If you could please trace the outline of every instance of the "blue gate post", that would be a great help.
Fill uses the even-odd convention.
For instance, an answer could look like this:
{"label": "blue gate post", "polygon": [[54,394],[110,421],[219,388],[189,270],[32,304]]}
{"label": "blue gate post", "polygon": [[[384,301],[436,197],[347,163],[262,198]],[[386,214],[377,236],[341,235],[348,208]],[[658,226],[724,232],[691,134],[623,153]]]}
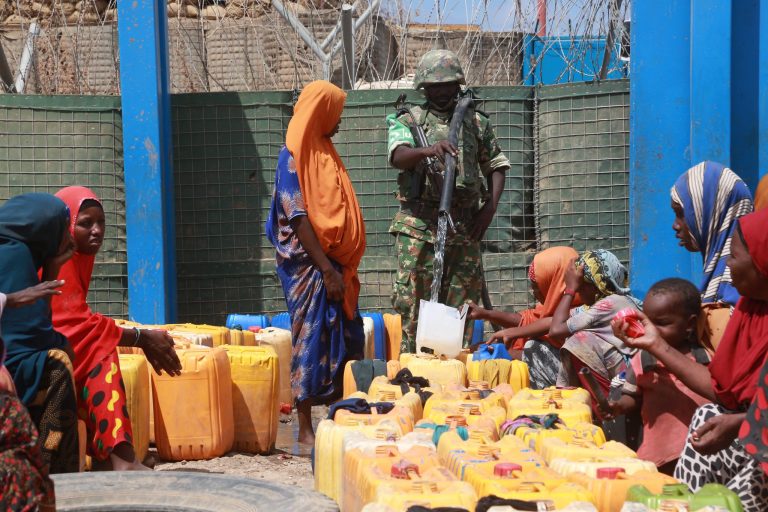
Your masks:
{"label": "blue gate post", "polygon": [[[758,181],[760,153],[761,147],[759,140],[760,121],[759,108],[760,85],[759,76],[761,71],[759,67],[761,59],[759,50],[761,3],[766,4],[768,9],[768,2],[760,0],[731,0],[732,10],[732,68],[731,72],[732,96],[731,103],[732,107],[732,137],[730,166],[747,184],[754,191]],[[762,151],[768,149],[763,144]],[[763,31],[768,30],[766,26]]]}
{"label": "blue gate post", "polygon": [[[680,63],[686,70],[690,69],[690,161],[692,165],[705,160],[712,160],[728,166],[731,161],[731,121],[732,117],[731,100],[732,82],[731,78],[732,66],[731,56],[732,38],[731,2],[720,0],[691,0],[690,5],[691,10],[690,29],[690,67]],[[679,170],[678,174],[686,170],[687,166]]]}
{"label": "blue gate post", "polygon": [[760,0],[759,9],[759,27],[763,27],[758,36],[758,89],[759,93],[758,108],[759,123],[758,142],[758,172],[761,177],[768,174],[768,0]]}
{"label": "blue gate post", "polygon": [[671,232],[672,216],[668,191],[678,176],[691,166],[704,160],[714,160],[730,167],[754,190],[760,176],[768,173],[768,0],[647,0],[632,3],[632,30],[630,100],[630,224],[631,280],[635,292],[642,295],[655,280],[675,275],[691,279],[698,284],[701,273],[701,258],[697,253],[691,256],[678,246]]}
{"label": "blue gate post", "polygon": [[674,275],[692,278],[691,255],[678,245],[671,228],[673,220],[669,190],[678,176],[690,166],[690,30],[691,0],[646,0],[632,3],[630,75],[630,276],[633,292],[641,298],[656,280]]}
{"label": "blue gate post", "polygon": [[176,320],[175,240],[169,82],[166,2],[162,0],[132,0],[118,3],[118,20],[125,180],[129,313],[130,319],[146,323],[167,323]]}

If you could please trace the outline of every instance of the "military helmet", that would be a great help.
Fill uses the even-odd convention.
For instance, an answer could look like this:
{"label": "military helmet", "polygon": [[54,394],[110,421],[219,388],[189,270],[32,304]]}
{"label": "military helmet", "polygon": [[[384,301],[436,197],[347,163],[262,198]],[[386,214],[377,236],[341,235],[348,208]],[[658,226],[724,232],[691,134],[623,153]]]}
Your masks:
{"label": "military helmet", "polygon": [[414,77],[414,89],[419,89],[426,84],[454,82],[461,84],[465,84],[465,78],[457,55],[449,50],[433,50],[428,52],[421,58]]}

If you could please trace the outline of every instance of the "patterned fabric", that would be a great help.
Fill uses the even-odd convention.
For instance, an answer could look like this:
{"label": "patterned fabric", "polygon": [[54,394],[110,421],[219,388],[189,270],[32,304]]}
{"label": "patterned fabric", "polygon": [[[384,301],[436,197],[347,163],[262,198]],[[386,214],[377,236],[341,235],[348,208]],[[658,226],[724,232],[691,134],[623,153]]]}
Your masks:
{"label": "patterned fabric", "polygon": [[528,278],[530,282],[535,284],[536,282],[535,271],[535,267],[533,262],[529,265],[528,272]]}
{"label": "patterned fabric", "polygon": [[[652,461],[659,467],[679,458],[685,444],[689,426],[697,408],[710,401],[691,390],[660,362],[656,361],[652,368],[644,368],[643,353],[640,352],[633,357],[630,368],[626,373],[626,379],[622,392],[639,399],[641,406],[640,410],[643,421],[643,441],[638,451],[638,458]],[[686,354],[693,362],[697,358],[691,353]]]}
{"label": "patterned fabric", "polygon": [[560,358],[559,350],[546,341],[534,340],[529,340],[524,344],[522,361],[526,363],[529,368],[530,384],[530,389],[542,389],[556,385],[558,376],[562,370],[562,366]]}
{"label": "patterned fabric", "polygon": [[704,258],[704,277],[700,287],[703,302],[724,302],[734,305],[739,297],[738,291],[732,286],[730,271],[726,264],[730,251],[730,240],[734,231],[736,219],[752,211],[752,196],[746,184],[731,170],[715,162],[705,161],[690,169],[678,179],[671,191],[672,201],[682,207],[686,223]]}
{"label": "patterned fabric", "polygon": [[561,355],[563,366],[563,374],[557,381],[562,385],[578,385],[578,375],[571,359],[576,358],[602,378],[609,381],[625,368],[624,364],[636,351],[624,345],[613,333],[610,323],[618,311],[627,308],[638,310],[637,304],[628,296],[610,295],[588,308],[575,308],[567,322],[567,326],[572,335],[567,338],[561,350]]}
{"label": "patterned fabric", "polygon": [[300,242],[297,233],[291,228],[290,221],[297,217],[307,215],[306,208],[298,181],[294,159],[288,149],[283,147],[279,154],[274,192],[267,223],[267,235],[270,242],[276,249],[276,261],[278,266],[288,260],[309,258]]}
{"label": "patterned fabric", "polygon": [[624,266],[612,252],[602,249],[591,251],[585,251],[580,257],[578,264],[584,266],[584,274],[585,280],[595,285],[602,296],[605,297],[613,294],[624,295],[630,295],[630,290],[627,286],[628,272]]}
{"label": "patterned fabric", "polygon": [[[481,201],[487,200],[486,178],[495,171],[508,168],[511,164],[502,151],[488,117],[481,113],[468,109],[465,115],[462,132],[459,141],[459,149],[456,170],[456,184],[452,200],[452,208],[465,208],[478,209]],[[416,119],[407,114],[397,116],[393,114],[387,115],[388,133],[388,155],[390,163],[396,147],[403,146],[416,147],[410,127],[413,122],[423,126],[429,145],[448,139],[450,119],[452,112],[443,113],[428,109],[428,105],[411,109]],[[428,206],[437,208],[442,193],[425,176],[424,170],[420,167],[408,170],[399,170],[398,179],[398,200],[402,202],[409,201],[418,201]],[[394,223],[390,231],[401,232],[399,224]]]}
{"label": "patterned fabric", "polygon": [[32,402],[28,405],[29,413],[39,432],[43,458],[51,474],[79,472],[79,441],[76,412],[76,398],[71,363],[66,353],[58,350],[49,350],[47,354],[42,378],[37,392]]}
{"label": "patterned fabric", "polygon": [[[342,379],[344,366],[348,360],[363,358],[364,336],[362,321],[358,313],[353,320],[346,319],[340,302],[328,301],[322,273],[309,256],[290,224],[290,219],[306,214],[303,198],[292,156],[285,147],[280,154],[275,180],[275,186],[268,223],[268,236],[277,253],[277,273],[282,285],[291,322],[292,341],[291,382],[294,399],[299,402],[311,398],[325,400],[337,396],[342,390]],[[331,260],[337,270],[341,269],[340,265]]]}
{"label": "patterned fabric", "polygon": [[[755,459],[746,452],[737,439],[730,446],[712,455],[706,456],[698,453],[687,440],[674,473],[674,477],[686,484],[695,492],[708,483],[718,483],[726,486],[738,495],[746,512],[763,512],[768,510],[768,478]],[[729,412],[715,404],[706,404],[697,409],[690,426],[689,434],[698,429],[710,418]]]}
{"label": "patterned fabric", "polygon": [[34,512],[47,505],[53,509],[54,497],[54,487],[42,458],[37,431],[27,411],[18,398],[11,394],[0,392],[0,509],[15,512]]}
{"label": "patterned fabric", "polygon": [[[396,252],[398,256],[398,271],[393,292],[393,307],[401,316],[403,331],[401,346],[401,353],[415,353],[417,324],[420,303],[420,299],[429,300],[433,275],[434,244],[400,232],[396,237]],[[452,307],[459,307],[470,300],[479,304],[483,281],[482,258],[479,242],[472,240],[463,228],[459,228],[459,232],[447,240],[444,261],[443,279],[438,301]],[[468,346],[471,340],[471,321],[465,324],[464,346]]]}
{"label": "patterned fabric", "polygon": [[639,310],[639,301],[630,295],[631,291],[626,285],[627,271],[614,254],[607,250],[600,249],[593,251],[584,251],[577,263],[583,265],[585,280],[594,284],[602,298],[590,307],[583,306],[572,311],[567,323],[568,331],[573,334],[566,339],[561,350],[563,370],[557,381],[562,385],[578,385],[582,377],[577,373],[581,366],[589,367],[599,381],[608,382],[626,368],[626,364],[635,351],[625,346],[621,340],[614,336],[610,323],[617,313],[624,308]]}
{"label": "patterned fabric", "polygon": [[113,352],[91,369],[82,382],[77,382],[77,387],[80,391],[78,398],[78,417],[86,423],[88,443],[87,451],[90,456],[99,461],[106,461],[113,450],[117,445],[124,442],[129,444],[133,444],[132,429],[127,407],[125,387],[120,370],[117,352]]}
{"label": "patterned fabric", "polygon": [[414,78],[414,89],[420,89],[424,84],[457,82],[460,84],[465,84],[465,78],[457,55],[449,50],[432,50],[423,55],[417,67]]}
{"label": "patterned fabric", "polygon": [[746,452],[754,458],[760,465],[765,473],[768,473],[768,362],[763,367],[757,385],[755,396],[740,429],[739,436],[740,441]]}

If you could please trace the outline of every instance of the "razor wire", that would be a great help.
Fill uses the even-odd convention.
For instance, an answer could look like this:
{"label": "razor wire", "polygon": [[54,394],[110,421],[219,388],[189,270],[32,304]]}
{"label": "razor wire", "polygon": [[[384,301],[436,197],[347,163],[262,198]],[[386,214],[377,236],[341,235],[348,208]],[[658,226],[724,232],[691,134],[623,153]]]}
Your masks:
{"label": "razor wire", "polygon": [[[596,78],[602,56],[596,45],[613,28],[617,41],[627,36],[623,21],[629,9],[629,2],[594,0],[547,0],[546,21],[547,33],[558,37],[540,38],[541,49],[534,55],[526,54],[526,36],[541,30],[537,0],[359,0],[352,4],[355,18],[359,21],[354,36],[356,89],[395,88],[409,86],[420,56],[430,49],[449,49],[459,54],[469,86],[526,84],[524,54],[531,58],[528,74],[532,74],[543,54],[554,55],[566,64],[558,81],[568,82],[570,73],[576,69],[587,79]],[[168,24],[168,46],[172,93],[231,91],[295,90],[315,79],[326,78],[341,83],[341,0],[304,0],[280,2],[276,0],[167,0]],[[0,0],[0,44],[15,82],[23,74],[25,93],[119,95],[120,90],[116,0]],[[317,54],[319,49],[332,56],[325,63]],[[31,48],[31,58],[24,60],[24,46]]]}

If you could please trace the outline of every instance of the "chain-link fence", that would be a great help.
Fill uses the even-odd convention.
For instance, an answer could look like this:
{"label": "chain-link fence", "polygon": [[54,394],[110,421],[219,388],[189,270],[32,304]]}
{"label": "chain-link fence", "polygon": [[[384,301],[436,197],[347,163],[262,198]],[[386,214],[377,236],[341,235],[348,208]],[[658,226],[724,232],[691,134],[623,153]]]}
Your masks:
{"label": "chain-link fence", "polygon": [[[612,28],[618,42],[626,33],[622,20],[630,2],[595,0],[560,0],[540,19],[536,0],[444,0],[437,2],[422,0],[358,0],[353,3],[356,88],[381,88],[407,86],[420,57],[429,49],[446,48],[458,53],[470,85],[519,85],[540,74],[548,54],[567,70],[578,70],[585,78],[596,77],[601,64],[605,37]],[[237,92],[299,89],[310,80],[325,78],[341,82],[341,0],[302,0],[295,2],[272,0],[168,0],[168,43],[172,93],[230,91]],[[120,94],[116,0],[0,0],[0,46],[14,75],[19,75],[26,40],[33,51],[24,92],[47,94]],[[559,37],[531,40],[523,35],[541,32],[542,22]],[[610,61],[609,76],[623,65],[615,59]],[[574,73],[563,73],[559,81],[567,82]],[[311,43],[298,35],[303,29]]]}
{"label": "chain-link fence", "polygon": [[25,192],[42,192],[55,193],[61,188],[71,185],[85,185],[94,190],[102,201],[106,215],[107,229],[103,246],[96,259],[96,264],[89,292],[88,301],[96,311],[118,317],[127,317],[127,267],[122,127],[119,99],[110,97],[55,97],[0,95],[0,201]]}
{"label": "chain-link fence", "polygon": [[[599,247],[615,250],[624,262],[628,257],[628,156],[627,117],[628,81],[619,81],[598,85],[582,84],[563,87],[477,87],[478,108],[489,115],[503,150],[511,162],[500,206],[483,242],[485,275],[493,305],[506,309],[521,309],[531,304],[526,271],[536,248],[558,244],[571,245],[580,250]],[[229,312],[275,313],[285,309],[283,293],[275,272],[274,251],[264,235],[276,164],[296,95],[288,92],[175,95],[172,99],[179,315],[182,321],[221,323]],[[103,198],[109,226],[106,243],[98,258],[90,299],[98,311],[121,317],[127,314],[125,212],[119,103],[116,98],[0,95],[0,200],[30,190],[54,192],[64,185],[81,184],[93,188]],[[360,271],[362,284],[360,304],[362,310],[389,310],[396,262],[389,224],[398,206],[395,196],[396,172],[386,161],[386,115],[394,111],[393,103],[402,91],[417,104],[421,99],[411,90],[351,91],[335,144],[352,177],[366,221],[368,246]]]}
{"label": "chain-link fence", "polygon": [[540,89],[538,97],[538,111],[537,124],[539,132],[537,179],[537,217],[541,248],[557,245],[569,245],[580,251],[590,248],[602,248],[612,250],[626,264],[629,260],[628,232],[629,92],[626,81],[605,83],[587,88],[577,85],[554,86]]}

